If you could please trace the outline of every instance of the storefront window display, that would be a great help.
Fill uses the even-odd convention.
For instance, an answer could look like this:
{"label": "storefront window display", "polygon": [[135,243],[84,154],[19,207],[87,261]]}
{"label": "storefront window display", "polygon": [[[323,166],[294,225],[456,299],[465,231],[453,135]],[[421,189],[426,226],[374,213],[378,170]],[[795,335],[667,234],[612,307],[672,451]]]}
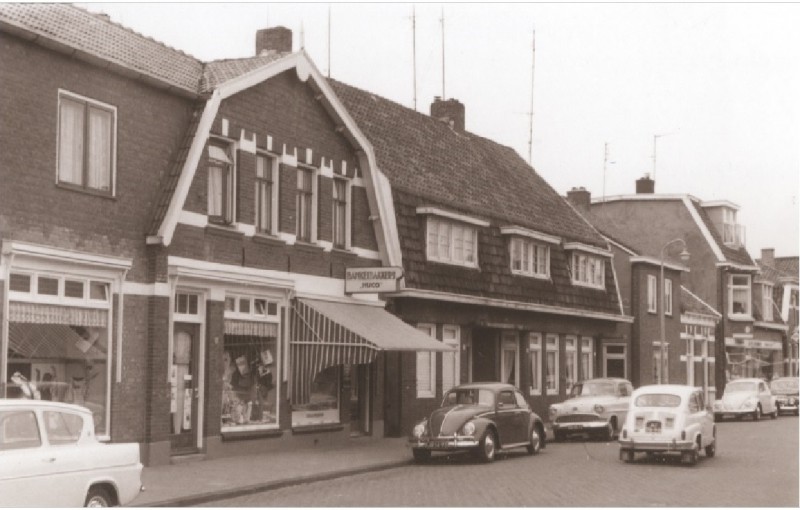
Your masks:
{"label": "storefront window display", "polygon": [[242,426],[265,425],[277,425],[277,394],[276,390],[277,376],[275,367],[277,340],[273,338],[233,335],[224,335],[223,367],[222,429],[236,429]]}
{"label": "storefront window display", "polygon": [[107,283],[55,275],[12,273],[10,292],[8,334],[8,349],[5,357],[7,378],[4,395],[9,398],[39,399],[78,404],[92,410],[97,434],[102,437],[108,434],[109,369],[110,359],[109,289]]}
{"label": "storefront window display", "polygon": [[744,340],[734,339],[732,343],[729,338],[726,342],[726,381],[742,378],[762,378],[768,380],[781,375],[782,355],[780,344],[756,340]]}
{"label": "storefront window display", "polygon": [[311,386],[309,402],[301,404],[293,404],[292,409],[292,426],[299,426],[340,423],[340,384],[341,366],[337,365],[325,369],[317,373]]}

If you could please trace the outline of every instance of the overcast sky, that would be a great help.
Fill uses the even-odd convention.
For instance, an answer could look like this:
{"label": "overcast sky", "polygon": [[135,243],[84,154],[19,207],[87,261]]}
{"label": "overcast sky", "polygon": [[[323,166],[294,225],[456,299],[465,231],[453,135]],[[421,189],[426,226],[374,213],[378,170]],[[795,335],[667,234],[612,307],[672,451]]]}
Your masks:
{"label": "overcast sky", "polygon": [[[739,222],[747,228],[747,247],[753,257],[759,257],[761,248],[775,247],[777,256],[798,255],[800,206],[800,4],[586,4],[416,4],[416,110],[427,113],[434,96],[454,97],[466,105],[466,129],[512,147],[527,161],[529,149],[533,29],[536,49],[533,94],[533,167],[562,195],[574,186],[584,186],[596,197],[634,193],[636,178],[655,173],[656,193],[688,193],[704,200],[728,200],[740,205]],[[254,56],[255,30],[281,24],[293,30],[295,51],[302,44],[322,73],[414,108],[412,4],[95,3],[79,5],[109,14],[113,20],[204,61]],[[609,157],[604,179],[604,144],[609,143]],[[442,63],[442,11],[444,15],[444,67]],[[657,138],[656,167],[653,162],[654,134]],[[331,21],[329,57],[329,13]]]}

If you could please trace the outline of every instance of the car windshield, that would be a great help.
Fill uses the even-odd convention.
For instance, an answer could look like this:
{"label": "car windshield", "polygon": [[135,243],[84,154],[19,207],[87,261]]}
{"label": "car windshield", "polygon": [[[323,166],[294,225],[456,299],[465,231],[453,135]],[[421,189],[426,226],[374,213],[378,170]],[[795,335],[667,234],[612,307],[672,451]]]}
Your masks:
{"label": "car windshield", "polygon": [[770,386],[772,390],[787,391],[798,391],[798,379],[778,379],[771,382]]}
{"label": "car windshield", "polygon": [[456,389],[448,392],[443,400],[442,406],[450,406],[458,404],[471,405],[475,404],[493,407],[495,402],[494,398],[494,394],[491,390],[474,388]]}
{"label": "car windshield", "polygon": [[725,392],[732,392],[753,391],[757,391],[757,383],[752,381],[735,381],[727,384],[725,388]]}
{"label": "car windshield", "polygon": [[605,381],[585,381],[587,382],[578,383],[574,385],[569,395],[573,397],[582,396],[594,396],[615,395],[615,386],[613,383]]}
{"label": "car windshield", "polygon": [[673,394],[644,394],[637,397],[634,404],[638,407],[678,407],[681,401],[681,397]]}

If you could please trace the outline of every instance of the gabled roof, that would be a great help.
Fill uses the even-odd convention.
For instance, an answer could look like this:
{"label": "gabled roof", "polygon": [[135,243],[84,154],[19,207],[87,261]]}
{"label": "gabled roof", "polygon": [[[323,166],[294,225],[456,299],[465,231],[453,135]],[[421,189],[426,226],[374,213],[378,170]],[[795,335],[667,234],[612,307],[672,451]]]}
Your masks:
{"label": "gabled roof", "polygon": [[289,53],[270,52],[262,55],[237,59],[230,59],[213,61],[206,64],[200,86],[200,93],[209,93],[224,83],[235,78],[256,70],[289,54]]}
{"label": "gabled roof", "polygon": [[691,313],[691,314],[708,316],[718,320],[723,316],[719,312],[690,291],[685,287],[681,285],[681,313]]}
{"label": "gabled roof", "polygon": [[448,207],[458,211],[492,218],[563,238],[605,248],[606,244],[602,237],[573,210],[557,192],[510,148],[469,132],[460,132],[441,121],[371,93],[334,80],[328,80],[334,91],[374,147],[378,167],[386,176],[394,188]]}
{"label": "gabled roof", "polygon": [[725,244],[721,235],[715,227],[708,214],[697,199],[690,198],[690,202],[697,212],[701,220],[712,236],[714,241],[720,249],[726,261],[747,266],[755,266],[755,264],[744,246],[737,248],[732,247]]}
{"label": "gabled roof", "polygon": [[578,212],[601,234],[617,244],[638,255],[647,253],[639,245],[639,243],[623,229],[618,227],[614,220],[594,213],[590,210],[582,209],[578,209]]}
{"label": "gabled roof", "polygon": [[3,3],[0,6],[0,29],[55,49],[67,50],[71,55],[91,61],[101,60],[113,64],[119,71],[136,74],[150,81],[193,95],[197,93],[203,70],[203,63],[190,55],[172,48],[111,21],[105,17],[68,4]]}
{"label": "gabled roof", "polygon": [[796,279],[800,276],[800,257],[795,256],[793,257],[775,257],[775,267],[784,274],[784,276],[792,277]]}

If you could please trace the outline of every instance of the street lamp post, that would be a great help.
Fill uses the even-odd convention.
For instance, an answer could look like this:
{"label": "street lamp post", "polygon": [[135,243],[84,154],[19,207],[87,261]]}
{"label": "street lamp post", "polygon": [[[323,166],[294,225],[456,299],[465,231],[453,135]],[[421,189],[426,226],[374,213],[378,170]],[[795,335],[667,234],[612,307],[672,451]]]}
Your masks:
{"label": "street lamp post", "polygon": [[664,261],[666,249],[673,244],[678,243],[683,244],[683,250],[680,255],[681,260],[686,263],[689,259],[690,255],[687,250],[685,241],[681,238],[671,240],[663,246],[660,253],[660,271],[659,288],[657,291],[657,297],[659,305],[660,333],[660,353],[659,368],[660,368],[658,380],[659,384],[664,383],[665,362],[666,350],[665,345],[666,341],[665,336],[665,279],[664,275],[665,259]]}

